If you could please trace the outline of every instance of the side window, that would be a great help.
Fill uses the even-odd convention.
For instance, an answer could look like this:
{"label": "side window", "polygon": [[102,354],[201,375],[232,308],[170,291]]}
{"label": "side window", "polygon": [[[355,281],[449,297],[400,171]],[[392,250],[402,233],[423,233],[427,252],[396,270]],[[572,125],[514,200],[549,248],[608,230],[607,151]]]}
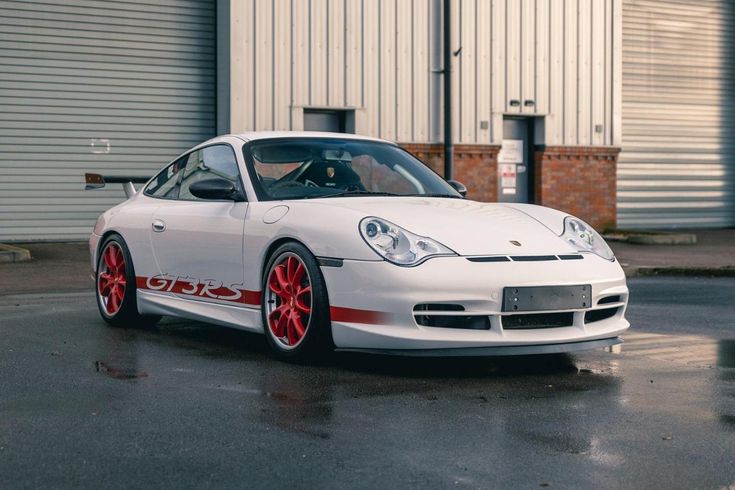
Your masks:
{"label": "side window", "polygon": [[178,195],[178,188],[177,184],[181,170],[185,167],[187,160],[187,156],[184,156],[173,163],[160,172],[149,185],[145,189],[145,194],[154,197],[161,198],[176,199]]}
{"label": "side window", "polygon": [[238,168],[235,153],[229,145],[213,145],[190,153],[182,174],[179,190],[178,198],[184,200],[202,200],[192,195],[189,189],[192,184],[199,181],[214,178],[222,178],[233,182],[237,189],[241,190]]}

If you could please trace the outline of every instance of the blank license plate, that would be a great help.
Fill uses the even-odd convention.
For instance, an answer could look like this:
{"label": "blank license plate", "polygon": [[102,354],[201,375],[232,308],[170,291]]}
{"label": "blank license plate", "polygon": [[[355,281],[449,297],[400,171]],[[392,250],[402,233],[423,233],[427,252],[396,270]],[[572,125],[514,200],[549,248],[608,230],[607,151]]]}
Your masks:
{"label": "blank license plate", "polygon": [[591,308],[591,285],[561,286],[515,287],[505,287],[503,297],[503,312],[513,312],[582,309]]}

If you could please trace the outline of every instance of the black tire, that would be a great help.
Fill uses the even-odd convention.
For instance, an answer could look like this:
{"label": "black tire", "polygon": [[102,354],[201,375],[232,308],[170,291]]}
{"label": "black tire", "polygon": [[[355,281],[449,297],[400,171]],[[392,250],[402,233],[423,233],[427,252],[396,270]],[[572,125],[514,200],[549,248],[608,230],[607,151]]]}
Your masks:
{"label": "black tire", "polygon": [[[334,349],[332,337],[328,295],[321,270],[316,259],[305,246],[296,242],[288,242],[277,248],[268,259],[262,276],[262,296],[261,303],[262,319],[266,337],[270,348],[279,359],[295,362],[310,363],[325,359]],[[291,263],[289,258],[296,258],[305,267],[307,287],[303,277],[299,279],[296,272],[292,277],[298,280],[292,284],[291,293],[280,294],[270,287],[271,277],[275,275],[275,281],[279,282],[275,269],[282,265],[281,271],[288,272],[287,268]],[[297,290],[304,291],[310,286],[310,312],[305,314],[306,293],[299,294]],[[306,327],[303,334],[294,343],[298,335],[297,323]],[[279,335],[279,322],[274,319],[286,318]],[[296,315],[301,321],[291,321],[292,315]],[[291,333],[292,325],[294,334],[293,339]],[[286,298],[294,298],[289,302]],[[307,325],[303,323],[307,317]],[[277,283],[276,290],[280,287]]]}
{"label": "black tire", "polygon": [[[136,292],[136,278],[132,259],[124,239],[119,234],[111,234],[103,242],[99,249],[95,274],[95,291],[97,305],[101,316],[108,324],[117,327],[149,328],[156,324],[162,317],[155,315],[142,315],[138,312]],[[114,254],[123,260],[123,265],[105,259],[105,253]],[[111,281],[105,278],[114,277]],[[103,273],[108,275],[103,277]]]}

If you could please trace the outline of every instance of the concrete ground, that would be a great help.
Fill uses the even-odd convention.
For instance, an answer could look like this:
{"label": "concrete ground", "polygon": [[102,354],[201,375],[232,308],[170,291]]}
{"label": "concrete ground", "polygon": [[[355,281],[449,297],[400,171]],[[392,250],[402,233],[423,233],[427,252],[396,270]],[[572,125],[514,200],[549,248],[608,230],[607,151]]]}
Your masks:
{"label": "concrete ground", "polygon": [[[166,319],[151,331],[107,328],[96,311],[85,244],[30,244],[35,261],[0,266],[0,488],[174,487],[325,488],[419,487],[696,488],[727,488],[735,486],[735,278],[673,277],[631,277],[631,304],[627,315],[633,325],[619,353],[595,351],[573,355],[486,359],[402,359],[342,354],[315,366],[293,366],[272,359],[263,337],[195,322]],[[726,233],[720,242],[678,247],[671,252],[679,263],[695,263],[707,255],[718,257],[717,266],[732,261],[732,244]],[[613,243],[621,263],[660,256],[648,246],[621,247]]]}
{"label": "concrete ground", "polygon": [[399,359],[341,354],[319,366],[296,366],[273,360],[261,336],[195,322],[167,320],[151,331],[109,328],[99,319],[91,292],[0,296],[0,488],[128,488],[132,487],[221,488],[372,488],[376,487],[465,488],[726,488],[735,484],[735,324],[735,278],[689,279],[664,278],[632,278],[629,316],[633,326],[620,353],[594,351],[581,354],[497,359]]}

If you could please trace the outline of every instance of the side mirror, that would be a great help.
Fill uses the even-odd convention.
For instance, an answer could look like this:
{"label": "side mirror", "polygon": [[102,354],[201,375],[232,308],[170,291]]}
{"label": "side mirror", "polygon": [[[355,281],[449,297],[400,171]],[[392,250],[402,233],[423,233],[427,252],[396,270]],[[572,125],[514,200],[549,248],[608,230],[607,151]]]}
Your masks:
{"label": "side mirror", "polygon": [[462,197],[466,197],[467,191],[467,187],[466,189],[465,185],[458,181],[454,180],[449,180],[447,181]]}
{"label": "side mirror", "polygon": [[203,199],[216,200],[231,200],[238,201],[242,200],[235,186],[231,181],[221,178],[212,178],[199,181],[190,185],[189,190],[193,196]]}

